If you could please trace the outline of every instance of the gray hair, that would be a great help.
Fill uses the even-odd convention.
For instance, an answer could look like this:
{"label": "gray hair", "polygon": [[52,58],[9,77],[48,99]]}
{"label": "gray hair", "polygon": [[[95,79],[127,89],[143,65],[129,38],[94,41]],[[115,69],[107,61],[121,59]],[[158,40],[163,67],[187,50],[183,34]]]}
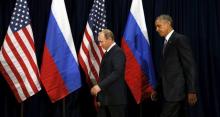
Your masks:
{"label": "gray hair", "polygon": [[171,16],[166,14],[163,14],[159,16],[155,19],[158,20],[164,20],[170,22],[171,26],[173,26],[173,21]]}

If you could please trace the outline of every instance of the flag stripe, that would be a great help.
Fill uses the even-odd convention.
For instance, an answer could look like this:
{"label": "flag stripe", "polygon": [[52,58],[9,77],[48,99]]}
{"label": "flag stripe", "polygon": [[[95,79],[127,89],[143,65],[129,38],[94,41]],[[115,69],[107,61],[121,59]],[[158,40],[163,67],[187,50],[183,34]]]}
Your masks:
{"label": "flag stripe", "polygon": [[[19,31],[14,33],[14,36],[10,36],[9,42],[12,41],[11,44],[12,47],[18,47],[14,49],[18,51],[14,51],[19,53],[17,55],[16,57],[20,57],[20,60],[23,60],[18,62],[22,62],[24,63],[22,67],[25,71],[25,73],[29,81],[35,80],[35,85],[33,85],[32,85],[34,89],[36,89],[35,86],[36,85],[38,85],[38,90],[40,90],[40,85],[38,79],[36,78],[37,76],[35,73],[39,74],[37,72],[38,70],[34,72],[33,69],[33,68],[30,63],[32,63],[33,62],[31,56],[30,58],[29,52],[27,48],[24,43],[23,43],[21,38],[19,34],[18,33]],[[37,90],[35,90],[33,91],[37,92]],[[32,65],[35,66],[36,66],[36,64]],[[10,31],[10,28],[9,29]]]}
{"label": "flag stripe", "polygon": [[[95,78],[97,81],[98,77],[98,72],[100,72],[96,69],[95,68],[95,64],[91,64],[96,62],[91,62],[93,61],[95,61],[91,59],[92,55],[90,54],[88,50],[84,44],[83,42],[82,45],[81,45],[83,50],[85,54],[84,59],[83,60],[87,61],[87,65],[90,71],[88,71],[90,75],[91,72],[92,74]],[[93,78],[92,76],[91,78]],[[85,60],[86,59],[88,60]]]}
{"label": "flag stripe", "polygon": [[[0,69],[3,73],[3,75],[8,83],[10,87],[14,93],[15,95],[18,100],[18,102],[20,102],[26,99],[26,97],[21,86],[21,85],[15,75],[12,71],[12,70],[8,64],[7,62],[3,62],[5,63],[0,63],[0,68],[2,69]],[[1,53],[0,55],[1,59],[5,61],[4,56],[3,58],[2,50],[0,53]],[[3,69],[6,68],[8,69]],[[6,70],[8,71],[5,71]],[[9,73],[11,74],[8,74]]]}
{"label": "flag stripe", "polygon": [[[26,62],[30,64],[29,66],[32,66],[29,68],[27,68],[31,70],[31,72],[30,72],[34,81],[35,81],[35,85],[39,87],[40,89],[39,76],[39,71],[37,67],[37,59],[36,59],[34,50],[31,48],[29,47],[31,47],[30,43],[27,42],[27,37],[26,37],[24,32],[22,31],[18,31],[18,35],[17,33],[14,33],[18,36],[17,40],[21,46],[22,50],[24,51],[25,55],[28,59],[29,61]],[[25,27],[24,30],[26,29]]]}
{"label": "flag stripe", "polygon": [[[22,38],[23,39],[23,41],[27,41],[26,44],[28,44],[28,46],[32,47],[30,49],[31,51],[33,51],[32,53],[34,53],[35,50],[35,47],[34,47],[34,41],[30,35],[30,32],[28,32],[27,28],[22,28],[22,30],[25,35],[25,39],[24,38]],[[33,56],[34,59],[35,57]],[[29,28],[29,25],[28,25]],[[20,31],[19,31],[20,32]],[[34,55],[34,54],[33,55]]]}
{"label": "flag stripe", "polygon": [[[34,55],[35,49],[34,51],[33,45],[27,40],[31,40],[28,38],[31,38],[29,34],[28,35],[29,31],[28,33],[26,28],[21,29],[23,30],[18,31],[18,33],[21,38],[19,39],[23,40],[19,42],[22,42],[27,51],[31,58],[30,57],[31,61],[33,61],[35,64],[36,66],[37,61],[36,60],[35,53]],[[33,44],[35,44],[33,43],[32,43]]]}
{"label": "flag stripe", "polygon": [[[10,48],[9,48],[7,43],[5,43],[4,46],[5,46],[2,50],[2,56],[3,54],[2,58],[3,57],[2,59],[4,59],[8,61],[4,63],[6,63],[10,66],[2,66],[5,68],[11,68],[11,72],[12,71],[11,73],[9,69],[4,69],[10,72],[7,72],[7,73],[13,81],[16,81],[14,80],[17,79],[19,83],[18,82],[18,84],[14,84],[17,89],[21,88],[22,90],[23,93],[24,91],[24,96],[27,97],[29,96],[29,94],[26,87],[28,86],[25,86],[29,84],[25,84],[23,79],[22,78],[19,73],[19,70],[18,72],[16,67],[19,65],[17,64],[15,64],[11,61],[13,61],[17,63],[17,60],[14,60],[17,58],[15,58],[11,60],[10,56],[12,57],[15,55],[10,55],[11,54],[13,53],[6,54],[9,52],[7,51],[11,51]],[[13,77],[13,73],[15,77],[15,79],[13,79],[12,79]],[[19,87],[19,85],[20,84],[21,87]],[[14,65],[18,65],[16,66]]]}
{"label": "flag stripe", "polygon": [[[25,27],[24,29],[21,30],[23,31],[18,31],[18,33],[20,37],[18,40],[18,42],[23,46],[21,46],[25,53],[25,54],[29,60],[30,64],[31,64],[31,68],[28,69],[32,70],[30,74],[32,74],[32,76],[36,86],[37,86],[39,91],[40,88],[39,81],[38,77],[39,79],[39,72],[37,66],[37,64],[35,63],[37,63],[33,48],[31,48],[31,46],[29,42],[26,40],[28,40],[26,36],[28,35],[31,36],[28,34],[24,34],[28,32],[22,32],[25,30],[27,31]],[[38,79],[35,79],[36,78]]]}
{"label": "flag stripe", "polygon": [[82,47],[85,52],[88,57],[89,55],[89,60],[88,58],[89,62],[89,63],[93,64],[93,66],[96,72],[98,73],[99,71],[99,67],[100,63],[98,63],[97,58],[96,60],[94,56],[97,54],[92,50],[94,50],[92,45],[91,46],[87,46],[93,43],[90,41],[92,40],[87,40],[85,39],[84,43],[81,44],[83,44]]}
{"label": "flag stripe", "polygon": [[[20,74],[21,78],[22,78],[25,85],[29,94],[29,96],[32,96],[33,95],[36,90],[37,92],[35,85],[34,87],[33,82],[34,81],[30,80],[30,73],[29,73],[26,65],[28,65],[28,61],[26,57],[27,56],[21,55],[24,54],[24,53],[21,48],[18,47],[21,47],[17,42],[14,37],[10,37],[12,38],[8,37],[11,39],[7,39],[6,42],[7,42],[10,49],[11,50],[15,50],[13,51],[12,52],[18,63],[14,63],[15,65],[18,64],[19,66],[20,67],[16,67]],[[15,35],[16,39],[19,38],[15,32]],[[15,48],[16,47],[18,48]]]}
{"label": "flag stripe", "polygon": [[[45,88],[52,102],[54,102],[58,100],[63,98],[64,97],[68,94],[68,89],[67,89],[60,73],[48,49],[45,44],[44,50],[44,54],[41,69],[41,80],[44,85]],[[55,89],[57,90],[54,90]]]}
{"label": "flag stripe", "polygon": [[[90,46],[91,48],[90,48],[92,53],[91,55],[95,58],[95,61],[97,64],[100,65],[101,60],[99,58],[97,53],[97,51],[95,51],[95,48],[93,44],[94,40],[91,39],[90,35],[88,34],[87,29],[85,30],[85,37],[86,37],[87,41],[84,42],[87,42],[88,41],[88,44],[92,46]],[[96,47],[97,48],[97,47]],[[96,50],[97,50],[97,49]]]}
{"label": "flag stripe", "polygon": [[[30,33],[28,35],[30,36],[29,40],[30,39],[29,41],[31,42],[32,39],[32,42],[34,42],[34,39],[32,29],[30,24],[29,23],[26,27],[27,31],[27,33]],[[34,51],[35,49],[34,45],[31,44],[35,44],[34,43],[30,43],[31,45],[33,48]],[[26,32],[26,31],[25,30],[25,32]]]}
{"label": "flag stripe", "polygon": [[[18,44],[20,44],[21,50],[24,50],[19,53],[15,53],[17,54],[16,57],[18,57],[18,61],[19,61],[21,65],[28,80],[31,85],[31,86],[33,89],[34,93],[38,92],[40,90],[40,86],[38,81],[36,73],[38,72],[36,71],[34,72],[33,68],[35,68],[33,67],[37,65],[31,63],[34,63],[28,51],[28,50],[25,45],[22,41],[18,33],[16,32],[15,31],[14,35],[17,40]],[[23,56],[22,54],[23,52]],[[37,70],[36,68],[35,70]]]}
{"label": "flag stripe", "polygon": [[[88,71],[90,70],[86,69],[90,67],[87,67],[88,63],[88,60],[83,60],[82,56],[86,56],[84,55],[86,54],[82,53],[78,55],[79,62],[81,66],[86,72],[86,76],[88,76]],[[86,63],[85,64],[85,62],[86,62]]]}
{"label": "flag stripe", "polygon": [[103,50],[100,46],[95,43],[95,40],[91,29],[89,24],[88,22],[86,27],[88,28],[85,29],[91,39],[93,43],[92,43],[96,53],[97,53],[98,57],[100,61],[100,63],[103,55],[104,55],[104,51]]}
{"label": "flag stripe", "polygon": [[[88,65],[88,61],[86,60],[87,61],[83,60],[84,59],[80,56],[84,54],[81,54],[83,53],[79,54],[78,58],[79,60],[79,62],[86,74],[86,80],[88,83],[97,84],[97,82],[95,81],[97,81],[94,76],[93,73],[88,74],[89,72],[87,71],[91,71],[89,67],[86,65]],[[84,63],[87,62],[87,64]],[[90,79],[89,77],[90,75]]]}

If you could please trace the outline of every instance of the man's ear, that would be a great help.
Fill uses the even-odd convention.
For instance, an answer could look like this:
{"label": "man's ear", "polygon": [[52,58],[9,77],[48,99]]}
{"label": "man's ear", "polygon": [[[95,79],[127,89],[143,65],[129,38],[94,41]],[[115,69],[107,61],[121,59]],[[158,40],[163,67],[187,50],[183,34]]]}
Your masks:
{"label": "man's ear", "polygon": [[172,26],[171,21],[170,23],[168,20],[167,24],[168,23],[171,28]]}

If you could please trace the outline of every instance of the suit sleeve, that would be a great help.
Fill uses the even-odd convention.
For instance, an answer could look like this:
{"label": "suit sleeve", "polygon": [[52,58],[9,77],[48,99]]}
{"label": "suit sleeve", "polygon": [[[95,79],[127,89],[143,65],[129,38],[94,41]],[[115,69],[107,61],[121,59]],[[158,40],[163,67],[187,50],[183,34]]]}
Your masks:
{"label": "suit sleeve", "polygon": [[192,52],[188,38],[187,39],[184,35],[183,37],[178,39],[178,44],[177,49],[178,47],[179,57],[181,62],[182,68],[183,66],[184,77],[187,79],[185,79],[186,81],[188,94],[190,92],[196,92],[196,67]]}
{"label": "suit sleeve", "polygon": [[105,78],[102,82],[101,81],[99,85],[102,90],[104,90],[108,88],[110,86],[115,82],[117,82],[117,80],[124,78],[123,76],[125,68],[125,56],[123,52],[124,51],[119,50],[121,51],[117,51],[113,56],[112,61],[111,59],[112,65],[112,70],[111,74],[106,77],[108,78]]}

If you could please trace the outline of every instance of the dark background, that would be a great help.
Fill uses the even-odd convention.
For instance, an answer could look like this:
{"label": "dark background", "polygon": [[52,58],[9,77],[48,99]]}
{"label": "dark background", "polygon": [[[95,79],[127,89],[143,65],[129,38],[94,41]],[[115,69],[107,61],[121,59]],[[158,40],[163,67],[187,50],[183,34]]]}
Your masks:
{"label": "dark background", "polygon": [[[175,31],[179,32],[186,35],[190,38],[198,69],[198,95],[199,97],[197,105],[189,108],[189,115],[192,117],[220,117],[220,91],[217,89],[220,89],[220,79],[219,75],[220,71],[220,10],[220,0],[143,0],[143,4],[148,31],[152,49],[153,57],[156,69],[158,68],[159,59],[163,40],[159,38],[158,34],[155,32],[154,21],[157,16],[163,13],[170,14],[173,18]],[[65,101],[59,101],[53,104],[50,101],[44,90],[40,91],[39,93],[25,101],[22,105],[17,102],[9,87],[2,76],[0,78],[0,117],[59,117],[63,116],[64,111],[67,117],[95,117],[95,110],[93,106],[93,100],[88,87],[84,81],[82,88],[65,98]],[[45,38],[46,31],[50,8],[51,0],[28,0],[32,21],[32,25],[35,41],[35,45],[37,53],[38,64],[41,65],[41,60]],[[82,39],[82,37],[88,17],[89,11],[94,0],[65,0],[68,15],[77,52],[78,52]],[[122,37],[131,3],[131,0],[106,0],[107,16],[108,26],[115,34],[116,41],[119,45]],[[148,101],[144,101],[141,105],[136,105],[132,96],[129,93],[129,117],[156,117],[158,113],[157,103]],[[16,0],[0,0],[0,42],[2,43],[8,27],[11,15]],[[82,80],[86,80],[83,76]]]}

